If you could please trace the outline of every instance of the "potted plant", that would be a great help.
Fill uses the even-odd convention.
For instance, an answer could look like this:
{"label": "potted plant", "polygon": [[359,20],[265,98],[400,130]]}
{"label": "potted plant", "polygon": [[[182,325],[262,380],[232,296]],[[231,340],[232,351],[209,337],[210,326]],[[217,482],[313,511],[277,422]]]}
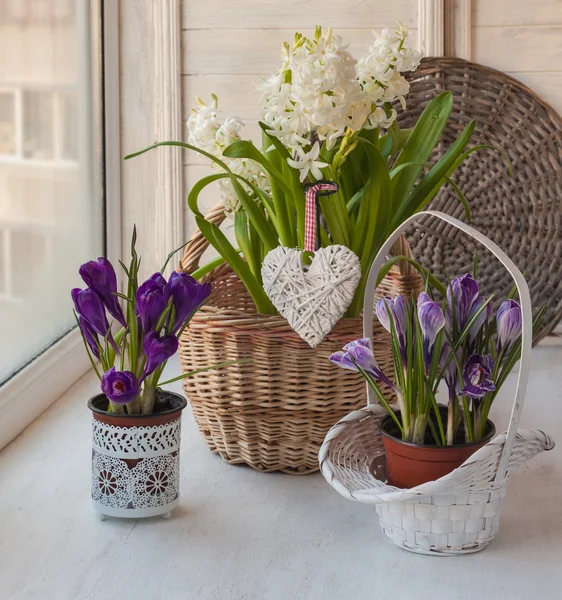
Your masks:
{"label": "potted plant", "polygon": [[[319,26],[311,37],[296,33],[292,42],[283,44],[283,61],[279,71],[262,82],[259,115],[262,138],[261,148],[242,137],[243,123],[236,117],[221,118],[215,95],[211,104],[199,101],[188,120],[188,143],[165,140],[126,157],[131,158],[158,146],[179,146],[207,158],[215,171],[193,184],[187,200],[198,229],[185,251],[180,269],[212,283],[215,293],[195,321],[196,327],[181,339],[182,354],[204,362],[206,353],[217,355],[227,347],[244,357],[260,351],[251,373],[235,367],[230,370],[228,387],[213,374],[197,376],[184,384],[200,428],[210,447],[231,463],[245,462],[260,470],[305,473],[317,470],[317,451],[330,425],[365,401],[360,378],[352,380],[326,367],[325,357],[361,334],[360,316],[367,274],[378,250],[396,226],[425,207],[444,185],[450,185],[469,214],[468,204],[452,178],[455,169],[477,148],[468,147],[476,122],[470,121],[438,161],[431,161],[452,110],[452,94],[448,90],[431,99],[413,129],[400,129],[396,115],[405,108],[409,85],[404,74],[417,68],[421,55],[410,46],[406,27],[379,33],[366,55],[356,60],[341,37]],[[275,309],[263,286],[262,269],[265,257],[279,245],[304,251],[306,203],[304,185],[322,180],[336,182],[339,192],[320,198],[319,246],[341,245],[351,249],[360,260],[361,277],[346,314],[314,350],[301,341]],[[389,295],[419,293],[422,281],[404,263],[389,272],[382,285]],[[205,217],[198,203],[201,192],[208,186],[218,184],[222,201]],[[390,345],[382,327],[375,327],[375,352],[383,362],[390,359]],[[199,260],[209,243],[220,254],[203,267]],[[236,243],[231,243],[219,226],[226,217],[232,222]]]}
{"label": "potted plant", "polygon": [[[341,367],[360,372],[388,414],[380,423],[383,444],[385,448],[388,483],[400,488],[412,488],[423,483],[436,480],[463,464],[468,457],[491,440],[495,433],[495,426],[488,418],[491,405],[521,353],[521,308],[513,296],[505,299],[494,314],[490,298],[480,295],[475,272],[450,279],[445,290],[439,286],[445,297],[442,301],[435,300],[435,290],[427,279],[426,290],[416,298],[408,298],[400,295],[393,299],[380,299],[375,307],[379,323],[390,333],[393,359],[393,380],[376,364],[368,338],[353,341],[331,356],[330,360]],[[437,398],[441,381],[445,382],[448,393],[448,404],[439,404]],[[382,385],[390,387],[395,395],[396,403],[389,403],[382,392]]]}
{"label": "potted plant", "polygon": [[[112,264],[105,258],[83,264],[78,270],[87,287],[72,289],[74,312],[93,369],[100,380],[101,392],[90,399],[88,405],[93,414],[92,497],[94,507],[101,515],[136,518],[168,514],[179,502],[179,460],[181,415],[187,401],[180,395],[162,389],[165,385],[192,375],[198,370],[161,382],[166,363],[177,351],[179,337],[193,316],[209,297],[212,288],[208,283],[200,284],[186,274],[173,273],[167,281],[162,274],[166,266],[139,285],[138,274],[140,259],[135,251],[136,230],[131,245],[132,258],[128,267],[121,263],[128,281],[126,294],[118,293],[116,273]],[[114,334],[108,316],[122,327]],[[119,298],[125,302],[125,311],[120,307]]]}

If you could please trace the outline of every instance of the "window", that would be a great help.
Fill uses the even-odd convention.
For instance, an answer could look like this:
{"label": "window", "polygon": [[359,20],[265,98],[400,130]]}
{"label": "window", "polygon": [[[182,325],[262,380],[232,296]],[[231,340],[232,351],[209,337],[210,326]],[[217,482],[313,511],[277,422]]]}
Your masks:
{"label": "window", "polygon": [[81,284],[76,272],[82,262],[103,254],[103,199],[100,173],[101,105],[99,101],[100,86],[94,81],[99,72],[99,4],[84,0],[2,0],[0,6],[0,383],[8,379],[74,327],[69,290]]}

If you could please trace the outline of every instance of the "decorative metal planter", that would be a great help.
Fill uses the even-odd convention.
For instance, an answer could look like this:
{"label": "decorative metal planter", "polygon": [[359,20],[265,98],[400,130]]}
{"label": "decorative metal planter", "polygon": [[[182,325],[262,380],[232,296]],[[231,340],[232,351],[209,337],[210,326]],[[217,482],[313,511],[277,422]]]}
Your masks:
{"label": "decorative metal planter", "polygon": [[164,396],[171,408],[151,415],[117,415],[106,412],[107,400],[102,394],[93,397],[87,404],[93,413],[92,430],[92,501],[95,509],[102,517],[142,518],[162,515],[167,518],[179,502],[179,456],[181,429],[181,414],[187,403],[184,397],[165,391]]}

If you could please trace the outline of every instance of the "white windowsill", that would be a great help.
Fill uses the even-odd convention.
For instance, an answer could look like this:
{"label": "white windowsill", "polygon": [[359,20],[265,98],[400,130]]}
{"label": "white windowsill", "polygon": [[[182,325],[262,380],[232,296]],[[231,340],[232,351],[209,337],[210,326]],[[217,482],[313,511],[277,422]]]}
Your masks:
{"label": "white windowsill", "polygon": [[[157,518],[140,521],[116,520],[98,521],[90,506],[90,416],[85,402],[97,389],[97,378],[87,374],[0,454],[0,598],[8,600],[39,598],[47,600],[183,600],[187,599],[330,600],[334,598],[416,600],[481,600],[558,598],[562,584],[562,513],[560,506],[562,485],[562,347],[540,347],[533,350],[533,362],[522,425],[544,429],[560,442],[557,448],[534,459],[510,482],[498,536],[484,552],[459,558],[443,559],[414,555],[394,547],[379,530],[374,507],[348,501],[338,495],[319,474],[303,477],[258,473],[246,467],[228,465],[208,451],[187,408],[183,418],[181,504],[169,521]],[[506,424],[514,376],[502,390],[494,418],[500,429]]]}

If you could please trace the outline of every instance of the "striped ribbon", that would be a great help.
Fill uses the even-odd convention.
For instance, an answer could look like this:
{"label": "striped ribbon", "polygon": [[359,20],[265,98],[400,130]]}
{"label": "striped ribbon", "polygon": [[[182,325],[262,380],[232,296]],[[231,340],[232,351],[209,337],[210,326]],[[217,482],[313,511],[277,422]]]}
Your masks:
{"label": "striped ribbon", "polygon": [[317,200],[319,195],[330,195],[338,191],[339,187],[336,183],[329,181],[323,181],[321,180],[313,184],[306,185],[305,225],[304,251],[314,252],[316,250],[318,221],[317,218]]}

